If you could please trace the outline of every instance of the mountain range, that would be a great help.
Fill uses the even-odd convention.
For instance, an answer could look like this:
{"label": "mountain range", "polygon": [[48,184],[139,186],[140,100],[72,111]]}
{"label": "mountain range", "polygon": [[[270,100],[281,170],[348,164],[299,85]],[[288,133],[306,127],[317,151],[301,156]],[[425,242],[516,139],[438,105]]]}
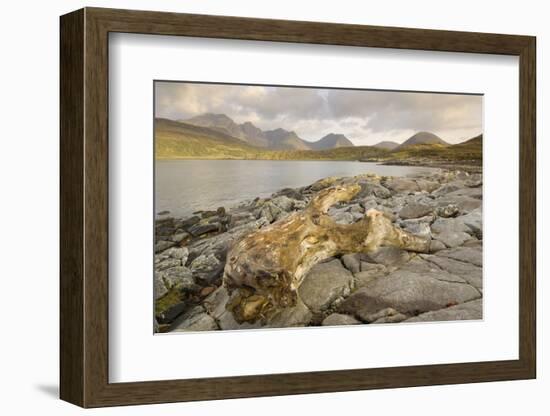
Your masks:
{"label": "mountain range", "polygon": [[355,146],[352,142],[342,134],[337,134],[331,133],[314,142],[310,142],[302,139],[295,132],[279,128],[272,130],[263,131],[252,123],[247,121],[241,124],[234,122],[231,118],[224,114],[205,113],[188,119],[180,120],[180,122],[196,126],[205,127],[231,136],[239,139],[250,145],[265,149],[276,150],[320,150],[341,147]]}
{"label": "mountain range", "polygon": [[314,142],[303,140],[295,132],[280,128],[264,131],[250,122],[239,124],[224,114],[205,114],[189,119],[177,121],[160,118],[155,119],[155,157],[161,159],[250,159],[273,160],[346,160],[399,161],[418,159],[426,159],[444,161],[473,161],[479,165],[482,157],[482,135],[452,146],[433,133],[421,132],[415,134],[401,144],[385,141],[369,146],[355,146],[345,135],[332,133]]}

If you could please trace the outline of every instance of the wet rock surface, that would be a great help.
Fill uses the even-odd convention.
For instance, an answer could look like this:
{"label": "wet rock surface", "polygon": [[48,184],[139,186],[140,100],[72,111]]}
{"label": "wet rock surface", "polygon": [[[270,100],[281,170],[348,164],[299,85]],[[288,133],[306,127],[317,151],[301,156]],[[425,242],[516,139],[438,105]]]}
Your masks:
{"label": "wet rock surface", "polygon": [[[155,331],[191,332],[198,331],[370,324],[386,324],[473,319],[482,319],[482,249],[482,175],[463,172],[440,170],[429,175],[405,177],[383,177],[367,174],[351,178],[326,177],[306,187],[281,189],[270,197],[244,201],[235,207],[200,211],[188,218],[171,218],[167,212],[157,219],[155,226],[154,271]],[[420,254],[392,247],[383,247],[367,254],[349,253],[320,262],[309,271],[297,290],[298,296],[293,305],[255,322],[237,322],[226,306],[234,300],[234,294],[221,283],[228,252],[234,244],[250,233],[273,224],[294,212],[303,210],[316,193],[332,185],[356,182],[362,188],[351,201],[337,204],[328,211],[332,219],[341,224],[351,224],[363,218],[369,209],[379,210],[397,226],[411,233],[431,240],[429,253]]]}

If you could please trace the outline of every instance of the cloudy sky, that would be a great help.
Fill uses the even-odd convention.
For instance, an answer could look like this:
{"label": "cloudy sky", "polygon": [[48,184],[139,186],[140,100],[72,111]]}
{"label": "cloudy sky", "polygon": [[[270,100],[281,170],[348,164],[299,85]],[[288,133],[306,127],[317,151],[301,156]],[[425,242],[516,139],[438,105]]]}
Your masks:
{"label": "cloudy sky", "polygon": [[329,133],[344,133],[355,145],[371,145],[383,140],[391,140],[401,143],[418,131],[428,131],[436,134],[450,143],[458,143],[482,133],[482,97],[478,95],[467,95],[332,89],[184,83],[177,82],[155,82],[156,100],[155,116],[177,120],[182,120],[205,113],[224,113],[238,123],[249,121],[264,130],[279,128],[295,131],[301,138],[314,142]]}

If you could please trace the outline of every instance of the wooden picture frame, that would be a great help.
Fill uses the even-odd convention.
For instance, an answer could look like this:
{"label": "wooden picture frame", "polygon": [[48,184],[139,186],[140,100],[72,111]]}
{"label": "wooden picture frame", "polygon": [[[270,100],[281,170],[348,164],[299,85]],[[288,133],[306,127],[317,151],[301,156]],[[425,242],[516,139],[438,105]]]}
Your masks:
{"label": "wooden picture frame", "polygon": [[[536,158],[535,147],[536,111],[535,66],[536,41],[534,37],[523,36],[322,23],[92,8],[86,8],[62,16],[60,21],[61,107],[61,159],[60,326],[60,395],[62,399],[83,407],[93,407],[327,392],[536,378],[536,275]],[[281,374],[126,383],[110,383],[108,377],[108,170],[108,36],[110,32],[286,42],[509,55],[519,56],[520,182],[519,230],[520,234],[519,272],[519,359],[515,360]]]}

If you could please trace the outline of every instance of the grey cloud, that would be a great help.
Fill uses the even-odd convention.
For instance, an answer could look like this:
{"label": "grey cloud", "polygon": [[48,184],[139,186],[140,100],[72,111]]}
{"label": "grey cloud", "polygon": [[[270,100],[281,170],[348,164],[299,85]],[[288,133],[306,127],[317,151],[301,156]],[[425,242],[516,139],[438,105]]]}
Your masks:
{"label": "grey cloud", "polygon": [[251,121],[263,129],[283,128],[295,131],[307,140],[316,140],[329,132],[345,133],[355,144],[372,144],[380,140],[395,140],[401,142],[417,131],[426,130],[439,134],[448,141],[457,142],[480,133],[482,129],[482,96],[469,95],[328,89],[252,86],[186,83],[157,82],[156,87],[156,97],[155,116],[175,119],[184,119],[207,112],[226,114],[238,122]]}
{"label": "grey cloud", "polygon": [[449,94],[417,93],[378,91],[352,91],[330,90],[328,100],[332,114],[336,117],[348,117],[352,115],[366,118],[365,128],[369,129],[374,132],[399,129],[428,130],[432,131],[442,129],[471,127],[476,126],[481,129],[482,100],[481,96]]}

